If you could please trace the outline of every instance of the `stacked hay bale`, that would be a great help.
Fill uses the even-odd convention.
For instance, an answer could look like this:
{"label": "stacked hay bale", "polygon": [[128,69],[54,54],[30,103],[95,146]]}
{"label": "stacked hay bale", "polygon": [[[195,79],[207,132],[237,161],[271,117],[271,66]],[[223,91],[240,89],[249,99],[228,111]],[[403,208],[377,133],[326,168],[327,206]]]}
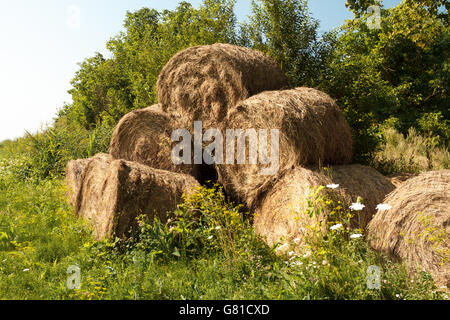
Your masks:
{"label": "stacked hay bale", "polygon": [[368,237],[373,248],[406,262],[411,266],[420,270],[425,270],[431,274],[438,285],[450,288],[450,169],[441,171],[428,172],[408,180],[387,196],[384,203],[390,206],[388,210],[378,211],[368,227]]}
{"label": "stacked hay bale", "polygon": [[68,162],[66,169],[66,181],[65,179],[67,190],[67,195],[69,204],[75,208],[77,201],[82,182],[82,177],[84,170],[86,166],[90,159],[80,159],[78,160],[73,160]]}
{"label": "stacked hay bale", "polygon": [[[239,103],[229,111],[226,119],[222,125],[223,129],[255,129],[258,133],[260,129],[270,130],[275,129],[279,130],[279,164],[278,172],[273,175],[264,175],[260,172],[270,166],[261,163],[260,158],[257,164],[249,164],[249,157],[252,152],[258,153],[258,150],[246,150],[246,165],[238,164],[237,160],[238,152],[234,152],[233,164],[216,165],[219,176],[219,180],[227,192],[231,194],[238,200],[247,204],[249,208],[253,208],[254,204],[262,190],[266,190],[278,180],[280,175],[293,168],[299,166],[330,164],[347,164],[351,162],[352,156],[352,140],[349,126],[336,103],[327,95],[317,90],[309,88],[299,88],[290,90],[264,92]],[[271,150],[271,138],[267,138],[267,149]],[[258,147],[258,145],[249,145],[249,147]]]}
{"label": "stacked hay bale", "polygon": [[[106,159],[102,155],[86,164],[85,160],[69,164],[67,178],[73,192],[69,194],[78,211],[90,201],[98,208],[104,195],[96,191],[91,193],[100,195],[94,200],[82,192],[86,181],[79,182],[80,178],[89,181],[92,190],[101,184],[107,185],[105,178],[93,179],[106,171],[110,177],[115,177],[120,170],[112,168],[114,160],[125,160],[129,168],[135,166],[139,172],[147,168],[199,177],[206,167],[187,164],[179,166],[173,164],[171,153],[172,148],[171,133],[176,129],[192,129],[195,121],[202,121],[204,130],[211,128],[221,129],[224,135],[227,129],[280,130],[279,163],[275,174],[264,175],[260,172],[270,166],[259,162],[250,165],[250,154],[257,150],[246,150],[246,164],[236,164],[238,153],[225,163],[215,165],[219,181],[230,195],[256,212],[255,228],[272,243],[284,236],[295,237],[296,225],[309,224],[308,219],[294,223],[290,220],[291,206],[298,212],[305,212],[304,203],[310,191],[320,185],[336,183],[340,185],[339,190],[334,190],[346,204],[354,203],[358,197],[363,197],[366,206],[355,225],[364,228],[370,220],[376,206],[395,186],[373,169],[356,165],[350,165],[352,157],[352,140],[349,126],[336,103],[327,94],[311,88],[299,88],[288,90],[288,80],[276,63],[261,52],[226,44],[215,44],[186,49],[174,56],[162,70],[157,83],[159,104],[148,108],[134,111],[126,115],[117,126],[111,140],[110,158]],[[326,165],[332,167],[332,175],[325,175],[319,169]],[[266,148],[271,149],[270,135]],[[89,213],[99,209],[84,209]]]}
{"label": "stacked hay bale", "polygon": [[217,127],[227,115],[228,109],[237,103],[263,91],[284,89],[289,87],[288,80],[275,61],[261,52],[233,45],[220,43],[211,45],[191,47],[176,54],[161,71],[157,84],[158,98],[163,110],[178,120],[180,126],[190,128],[194,121],[203,121],[204,128]]}
{"label": "stacked hay bale", "polygon": [[112,135],[110,147],[110,153],[114,159],[123,159],[140,163],[158,169],[189,174],[195,176],[195,166],[188,164],[177,166],[173,163],[171,156],[171,151],[174,145],[171,139],[171,134],[174,129],[171,117],[162,111],[159,105],[155,105],[144,109],[135,110],[129,113],[122,118],[117,125]]}
{"label": "stacked hay bale", "polygon": [[82,180],[75,204],[75,212],[81,218],[90,221],[94,228],[96,239],[106,238],[113,235],[117,237],[127,237],[137,226],[137,216],[144,214],[151,217],[157,216],[161,221],[166,221],[170,215],[183,200],[183,194],[189,195],[199,187],[198,183],[192,176],[152,168],[138,163],[121,160],[114,160],[110,155],[99,154],[92,158],[88,159],[82,174]]}
{"label": "stacked hay bale", "polygon": [[361,196],[364,200],[365,208],[356,214],[350,223],[355,228],[365,228],[376,212],[376,206],[383,201],[385,195],[394,190],[394,186],[382,175],[372,168],[360,165],[345,165],[330,167],[326,174],[315,169],[298,167],[289,171],[272,187],[262,196],[255,206],[255,212],[254,225],[257,233],[264,237],[271,246],[278,242],[290,241],[294,239],[300,239],[303,243],[308,227],[318,225],[321,230],[325,232],[328,220],[329,208],[322,207],[320,216],[310,217],[307,213],[309,204],[308,199],[312,200],[312,195],[320,186],[339,185],[337,189],[325,188],[320,191],[319,195],[334,201],[334,205],[338,205],[337,201],[341,201],[341,205],[347,208]]}
{"label": "stacked hay bale", "polygon": [[[174,145],[170,134],[176,129],[191,129],[194,120],[204,121],[204,127],[215,125],[227,114],[227,110],[238,102],[262,91],[288,88],[288,80],[276,63],[261,52],[226,44],[193,47],[180,52],[171,59],[162,71],[158,81],[158,92],[159,104],[144,109],[132,111],[120,120],[112,136],[110,150],[110,155],[98,155],[93,158],[70,162],[67,167],[67,178],[69,202],[73,205],[79,216],[92,221],[96,233],[99,238],[111,235],[124,236],[133,225],[138,211],[151,215],[150,206],[164,218],[180,199],[180,192],[190,190],[196,178],[201,179],[204,174],[205,167],[192,164],[174,165],[171,152]],[[159,194],[148,193],[155,187]],[[188,179],[184,174],[194,176]],[[133,179],[134,176],[147,178]]]}

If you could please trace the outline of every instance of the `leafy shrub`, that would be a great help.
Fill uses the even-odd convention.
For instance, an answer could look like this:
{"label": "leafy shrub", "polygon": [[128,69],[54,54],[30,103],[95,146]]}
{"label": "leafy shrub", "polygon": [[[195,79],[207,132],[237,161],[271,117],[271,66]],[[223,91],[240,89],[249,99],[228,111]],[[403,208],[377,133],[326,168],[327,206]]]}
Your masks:
{"label": "leafy shrub", "polygon": [[[39,133],[33,135],[28,134],[24,142],[27,146],[26,155],[29,159],[28,161],[32,169],[32,175],[36,180],[45,179],[49,177],[56,177],[62,175],[69,160],[81,158],[87,158],[101,152],[109,152],[109,144],[113,128],[108,126],[100,126],[91,130],[87,130],[74,124],[61,119],[52,127],[46,129]],[[22,153],[22,157],[26,156]]]}

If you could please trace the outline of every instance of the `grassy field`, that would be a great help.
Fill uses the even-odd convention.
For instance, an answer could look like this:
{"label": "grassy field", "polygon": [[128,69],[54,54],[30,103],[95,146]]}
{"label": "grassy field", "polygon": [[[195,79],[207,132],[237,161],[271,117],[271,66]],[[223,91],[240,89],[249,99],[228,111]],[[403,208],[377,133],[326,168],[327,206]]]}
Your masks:
{"label": "grassy field", "polygon": [[[344,227],[330,232],[327,237],[313,237],[304,248],[302,255],[289,254],[275,255],[277,248],[269,248],[255,234],[243,209],[228,202],[219,187],[203,188],[176,211],[175,218],[167,224],[142,221],[140,231],[127,241],[115,239],[99,242],[94,241],[89,227],[75,217],[72,208],[66,204],[64,183],[61,176],[44,179],[31,179],[27,168],[21,160],[9,158],[0,161],[0,299],[301,299],[445,299],[435,286],[429,274],[409,272],[405,266],[391,261],[371,250],[363,237],[358,239],[349,239],[348,235],[359,231],[348,229],[343,218]],[[381,290],[368,289],[367,284],[367,268],[373,265],[382,267]],[[80,288],[70,289],[70,281],[74,277],[67,271],[72,265],[80,268]],[[191,218],[192,207],[201,213],[201,220]]]}

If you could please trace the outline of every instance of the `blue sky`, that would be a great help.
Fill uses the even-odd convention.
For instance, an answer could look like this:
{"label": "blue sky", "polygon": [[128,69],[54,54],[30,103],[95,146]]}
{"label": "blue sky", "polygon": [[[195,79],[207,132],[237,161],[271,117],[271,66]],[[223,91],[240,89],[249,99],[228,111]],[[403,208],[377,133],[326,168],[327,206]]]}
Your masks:
{"label": "blue sky", "polygon": [[[179,1],[147,0],[0,0],[0,27],[2,39],[0,43],[0,141],[22,136],[26,130],[34,132],[50,121],[64,102],[70,102],[70,96],[66,93],[70,88],[70,81],[77,69],[77,63],[92,55],[97,51],[106,53],[105,42],[120,31],[126,11],[132,11],[145,7],[151,7],[159,10],[166,9],[174,9]],[[309,0],[309,6],[313,16],[321,21],[321,30],[328,30],[340,25],[352,16],[345,6],[345,0]],[[236,13],[239,20],[244,20],[250,12],[250,0],[237,0]],[[398,4],[401,0],[384,0],[384,6],[391,7]],[[201,0],[192,0],[191,3],[196,6],[201,3]]]}

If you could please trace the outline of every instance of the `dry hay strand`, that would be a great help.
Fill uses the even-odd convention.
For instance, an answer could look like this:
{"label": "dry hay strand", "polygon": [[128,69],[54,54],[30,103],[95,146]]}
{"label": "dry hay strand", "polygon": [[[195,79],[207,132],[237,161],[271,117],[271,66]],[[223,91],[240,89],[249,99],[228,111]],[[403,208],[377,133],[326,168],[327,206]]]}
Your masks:
{"label": "dry hay strand", "polygon": [[431,274],[438,285],[450,288],[450,170],[443,170],[424,173],[408,180],[387,196],[383,203],[389,204],[392,208],[386,211],[378,211],[369,225],[368,230],[369,239],[372,247],[387,254],[391,257],[404,261],[412,267],[427,271]]}
{"label": "dry hay strand", "polygon": [[[318,171],[300,167],[295,168],[287,172],[273,187],[266,191],[256,207],[254,221],[254,226],[258,234],[265,238],[269,245],[273,245],[278,242],[299,239],[298,244],[304,243],[311,232],[319,231],[326,232],[330,212],[333,208],[325,205],[323,201],[315,204],[311,202],[314,198],[313,194],[321,186],[326,187],[318,193],[318,197],[323,197],[324,201],[328,199],[333,201],[334,207],[341,205],[346,213],[350,211],[349,206],[357,201],[358,197],[362,197],[366,206],[362,211],[356,213],[351,221],[351,227],[364,230],[367,224],[375,213],[377,204],[381,203],[384,197],[395,188],[388,180],[374,169],[359,165],[334,166],[323,173]],[[320,216],[310,217],[307,212],[310,205],[315,208],[322,208]],[[332,189],[325,186],[339,184],[338,188]]]}
{"label": "dry hay strand", "polygon": [[[297,88],[290,90],[265,92],[252,97],[238,104],[230,110],[223,127],[222,132],[226,129],[255,129],[257,133],[262,129],[268,129],[267,150],[270,155],[271,143],[270,129],[279,129],[279,175],[296,166],[321,165],[338,165],[350,163],[352,158],[352,139],[349,125],[335,102],[326,94],[311,88]],[[249,155],[253,150],[249,150],[251,146],[246,147],[246,165],[237,164],[236,157],[233,164],[216,165],[220,180],[226,191],[238,201],[246,203],[251,209],[261,189],[266,189],[278,179],[278,175],[262,175],[261,170],[271,166],[262,164],[259,158],[258,164],[249,164]],[[237,153],[235,149],[235,157]]]}
{"label": "dry hay strand", "polygon": [[155,105],[144,109],[135,110],[127,114],[120,120],[113,133],[110,146],[110,154],[116,159],[121,159],[140,163],[157,169],[190,174],[194,174],[194,167],[191,165],[175,165],[171,158],[171,151],[174,145],[171,139],[172,129],[172,121],[169,116],[161,111],[160,105]]}
{"label": "dry hay strand", "polygon": [[137,225],[136,218],[141,215],[145,215],[151,218],[158,217],[161,221],[165,222],[183,200],[183,194],[189,195],[194,192],[199,186],[198,182],[191,176],[152,168],[138,163],[121,160],[114,160],[110,155],[100,154],[90,159],[84,171],[82,184],[77,201],[76,213],[80,217],[90,222],[93,227],[96,238],[101,239],[113,236],[123,238],[129,236],[131,231],[136,229]]}
{"label": "dry hay strand", "polygon": [[81,159],[77,160],[73,160],[69,161],[66,167],[66,179],[67,195],[70,206],[76,206],[78,195],[81,187],[82,181],[82,175],[86,166],[89,161],[88,159]]}
{"label": "dry hay strand", "polygon": [[395,187],[399,187],[401,185],[409,179],[416,176],[415,174],[410,174],[407,173],[403,174],[394,174],[387,177],[390,179],[391,183],[395,185]]}
{"label": "dry hay strand", "polygon": [[233,106],[240,101],[264,91],[284,89],[289,87],[288,80],[275,61],[261,52],[250,49],[229,44],[216,44],[192,47],[180,52],[173,57],[162,70],[157,83],[158,99],[164,110],[180,120],[180,125],[188,128],[192,126],[193,121],[203,121],[206,128],[215,127],[225,118],[229,107]]}

